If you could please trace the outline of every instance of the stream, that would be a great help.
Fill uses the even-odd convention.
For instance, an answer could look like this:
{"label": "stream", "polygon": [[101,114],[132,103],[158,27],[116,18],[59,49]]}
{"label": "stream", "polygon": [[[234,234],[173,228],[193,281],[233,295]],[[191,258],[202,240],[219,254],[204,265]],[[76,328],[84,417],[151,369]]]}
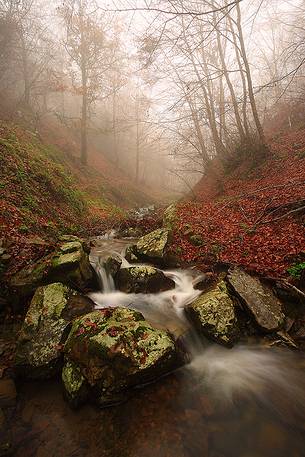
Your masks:
{"label": "stream", "polygon": [[100,238],[91,252],[91,261],[99,275],[102,291],[89,294],[97,308],[112,306],[125,306],[140,310],[147,320],[155,326],[167,329],[184,343],[192,357],[188,365],[153,383],[135,390],[125,403],[102,410],[88,404],[74,412],[63,399],[60,383],[56,380],[40,382],[23,382],[18,388],[19,397],[16,415],[11,432],[16,457],[235,457],[305,457],[305,359],[303,353],[245,345],[227,349],[215,344],[200,342],[184,315],[183,308],[201,293],[193,287],[202,279],[202,275],[193,270],[164,271],[175,283],[175,289],[155,294],[127,294],[116,290],[112,278],[108,276],[102,266],[102,259],[112,253],[123,258],[123,267],[129,266],[123,254],[129,240],[115,240]]}

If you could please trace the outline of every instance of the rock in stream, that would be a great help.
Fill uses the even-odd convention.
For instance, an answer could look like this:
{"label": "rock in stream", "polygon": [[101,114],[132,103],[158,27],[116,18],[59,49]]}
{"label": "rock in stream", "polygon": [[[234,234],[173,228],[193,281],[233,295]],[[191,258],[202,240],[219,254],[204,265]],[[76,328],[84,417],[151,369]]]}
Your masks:
{"label": "rock in stream", "polygon": [[175,343],[168,332],[154,328],[146,321],[141,313],[131,309],[117,307],[115,308],[107,308],[95,311],[75,320],[64,348],[66,363],[64,367],[62,377],[66,395],[71,404],[75,406],[84,400],[84,395],[89,389],[92,400],[102,406],[123,400],[126,396],[126,389],[151,381],[170,371],[180,363]]}

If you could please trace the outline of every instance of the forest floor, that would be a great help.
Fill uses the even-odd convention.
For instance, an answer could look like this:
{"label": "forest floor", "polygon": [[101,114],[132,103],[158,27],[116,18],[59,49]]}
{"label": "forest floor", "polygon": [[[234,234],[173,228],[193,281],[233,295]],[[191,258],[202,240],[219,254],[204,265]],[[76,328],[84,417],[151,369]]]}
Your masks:
{"label": "forest floor", "polygon": [[175,253],[185,261],[200,265],[204,269],[213,263],[236,264],[265,275],[275,277],[288,275],[287,269],[296,262],[304,262],[305,236],[304,224],[305,204],[305,129],[273,139],[270,143],[270,151],[266,159],[259,163],[245,162],[233,171],[223,177],[221,192],[213,179],[203,178],[195,188],[196,200],[183,202],[178,205],[178,220],[174,236]]}

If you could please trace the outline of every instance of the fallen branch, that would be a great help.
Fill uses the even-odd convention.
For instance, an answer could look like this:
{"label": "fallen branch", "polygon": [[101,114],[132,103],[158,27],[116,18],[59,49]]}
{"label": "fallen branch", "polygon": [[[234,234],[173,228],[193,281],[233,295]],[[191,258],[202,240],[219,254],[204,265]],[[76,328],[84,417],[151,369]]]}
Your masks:
{"label": "fallen branch", "polygon": [[295,292],[295,294],[302,298],[304,301],[305,299],[305,293],[299,289],[295,286],[289,283],[287,280],[282,279],[277,281],[285,290],[289,289]]}
{"label": "fallen branch", "polygon": [[305,206],[304,206],[291,210],[283,215],[280,216],[276,218],[267,221],[263,221],[259,223],[263,225],[266,224],[273,223],[279,220],[284,219],[284,218],[289,216],[290,215],[298,212],[305,211]]}

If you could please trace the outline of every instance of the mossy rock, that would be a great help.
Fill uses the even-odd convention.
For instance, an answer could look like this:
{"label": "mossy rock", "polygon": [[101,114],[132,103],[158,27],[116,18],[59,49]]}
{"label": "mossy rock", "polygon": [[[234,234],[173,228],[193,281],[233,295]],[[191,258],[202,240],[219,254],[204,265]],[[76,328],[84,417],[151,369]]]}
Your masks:
{"label": "mossy rock", "polygon": [[135,245],[131,245],[126,248],[125,255],[126,260],[130,263],[135,263],[139,262],[139,260],[136,254],[136,245],[134,244]]}
{"label": "mossy rock", "polygon": [[54,252],[23,268],[12,277],[9,284],[10,288],[15,292],[17,298],[20,300],[28,298],[32,296],[37,287],[54,282],[58,281],[68,285],[81,291],[93,288],[95,287],[95,274],[90,264],[88,255],[85,251],[82,243],[80,239],[70,239],[70,235],[67,242],[66,237],[62,237],[62,241]]}
{"label": "mossy rock", "polygon": [[113,279],[117,275],[121,267],[122,263],[122,259],[113,255],[111,255],[105,260],[104,265],[105,270],[108,276],[110,275]]}
{"label": "mossy rock", "polygon": [[36,379],[46,378],[50,377],[56,373],[60,367],[61,357],[61,346],[64,342],[69,330],[71,318],[77,317],[94,309],[94,303],[88,299],[80,297],[76,291],[61,283],[53,283],[38,288],[35,293],[27,313],[18,339],[16,352],[15,365],[16,371],[20,376]]}
{"label": "mossy rock", "polygon": [[116,277],[116,284],[119,290],[128,293],[154,293],[172,289],[176,288],[175,287],[175,283],[171,279],[166,277],[163,272],[153,267],[149,266],[135,266],[128,268],[122,268],[118,273]]}
{"label": "mossy rock", "polygon": [[166,262],[166,250],[170,237],[170,230],[162,228],[154,231],[140,238],[136,245],[136,253],[137,257],[145,261],[148,261],[152,263],[157,263],[161,264]]}
{"label": "mossy rock", "polygon": [[[68,338],[66,342],[64,350],[67,361],[73,362],[89,386],[95,402],[102,406],[122,398],[121,394],[131,387],[153,380],[175,368],[180,362],[174,341],[166,331],[155,329],[145,320],[141,313],[130,309],[117,307],[98,310],[88,314],[74,321]],[[67,385],[67,377],[65,376],[64,387],[70,394],[78,389]],[[82,384],[82,379],[77,374],[77,385]]]}
{"label": "mossy rock", "polygon": [[257,326],[262,330],[266,332],[274,332],[283,326],[285,317],[282,310],[282,305],[269,286],[265,284],[257,277],[251,276],[239,268],[231,269],[227,277],[227,281],[232,291],[238,298],[246,310],[254,320]]}
{"label": "mossy rock", "polygon": [[87,400],[89,393],[89,386],[86,380],[82,374],[80,368],[74,362],[67,360],[62,370],[62,380],[64,388],[64,393],[66,399],[72,407],[76,408],[82,404]]}
{"label": "mossy rock", "polygon": [[165,209],[163,217],[163,227],[168,230],[172,231],[177,220],[177,209],[175,204],[171,204],[170,206]]}
{"label": "mossy rock", "polygon": [[216,342],[227,346],[231,346],[237,341],[239,334],[239,326],[234,303],[228,292],[225,282],[221,281],[211,290],[201,295],[190,305],[185,310],[187,315],[194,324],[200,335],[201,335]]}
{"label": "mossy rock", "polygon": [[197,246],[199,247],[204,245],[205,243],[203,239],[200,235],[193,234],[189,236],[189,241],[190,241],[192,245]]}

